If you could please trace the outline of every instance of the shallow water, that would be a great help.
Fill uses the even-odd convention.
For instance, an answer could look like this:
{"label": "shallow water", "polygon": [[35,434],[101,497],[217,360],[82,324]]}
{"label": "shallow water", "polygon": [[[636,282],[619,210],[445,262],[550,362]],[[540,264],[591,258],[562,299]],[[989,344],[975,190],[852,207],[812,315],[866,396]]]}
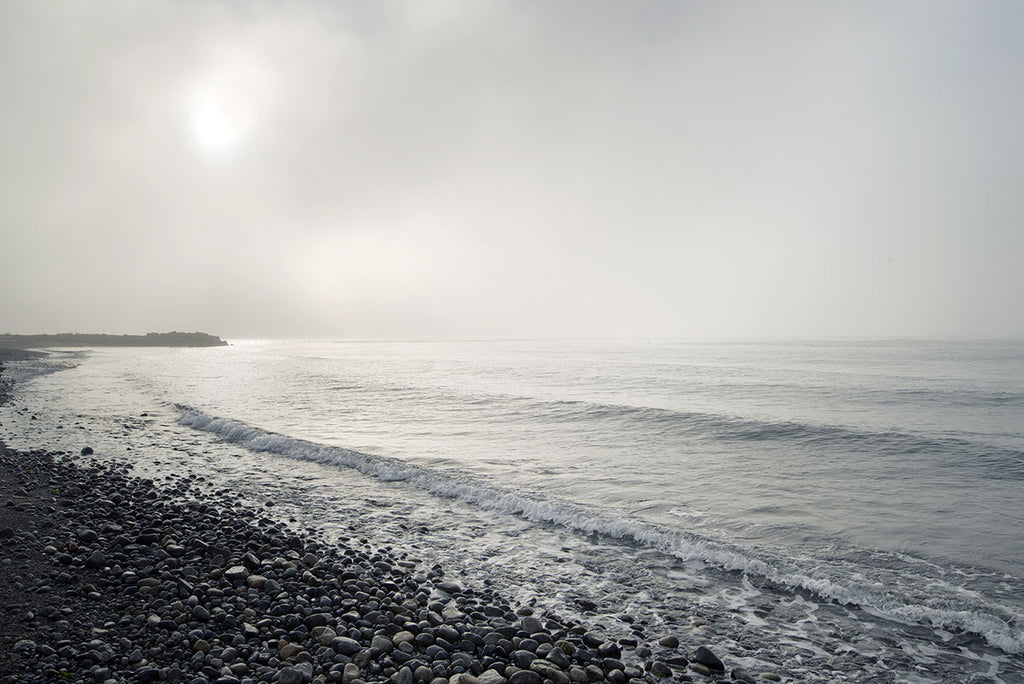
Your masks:
{"label": "shallow water", "polygon": [[587,619],[618,635],[675,633],[692,646],[706,644],[728,656],[726,662],[810,681],[1024,681],[1021,651],[1024,619],[1024,508],[1017,503],[1024,472],[1024,343],[902,341],[862,343],[705,344],[590,342],[252,342],[219,349],[171,350],[113,349],[62,355],[75,368],[22,380],[20,407],[3,409],[3,428],[12,446],[52,445],[77,450],[87,441],[101,455],[130,456],[141,470],[160,476],[192,471],[318,528],[400,546],[424,561],[464,572],[467,581],[491,582],[519,600],[561,613],[583,613],[577,598],[599,604]]}

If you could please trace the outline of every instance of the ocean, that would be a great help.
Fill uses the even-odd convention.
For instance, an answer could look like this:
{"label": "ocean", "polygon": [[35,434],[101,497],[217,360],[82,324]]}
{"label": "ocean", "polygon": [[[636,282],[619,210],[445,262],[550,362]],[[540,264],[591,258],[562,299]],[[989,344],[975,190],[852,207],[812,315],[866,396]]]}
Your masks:
{"label": "ocean", "polygon": [[467,585],[485,584],[534,609],[582,619],[613,637],[645,642],[674,633],[688,646],[708,645],[730,665],[804,682],[1024,682],[1024,342],[913,340],[752,342],[528,341],[237,341],[225,348],[64,350],[46,360],[9,363],[18,384],[16,402],[0,409],[1,432],[12,448],[94,449],[96,458],[130,459],[139,475],[174,480],[186,474],[326,535],[399,550],[428,568],[438,562]]}

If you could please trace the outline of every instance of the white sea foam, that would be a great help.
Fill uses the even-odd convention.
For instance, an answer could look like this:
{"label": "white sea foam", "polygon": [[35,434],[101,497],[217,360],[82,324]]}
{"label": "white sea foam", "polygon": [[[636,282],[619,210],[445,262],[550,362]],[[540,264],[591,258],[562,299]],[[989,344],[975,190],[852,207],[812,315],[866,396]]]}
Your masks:
{"label": "white sea foam", "polygon": [[[902,622],[929,624],[934,627],[979,634],[991,645],[1012,654],[1024,652],[1024,617],[982,600],[966,601],[965,597],[943,596],[922,597],[901,592],[900,585],[841,571],[839,567],[818,561],[763,557],[754,551],[682,531],[665,529],[652,524],[615,516],[580,506],[535,498],[516,491],[484,483],[462,475],[456,476],[395,459],[317,443],[269,432],[236,420],[211,416],[189,407],[181,407],[180,424],[214,434],[246,448],[334,466],[344,466],[386,482],[402,481],[440,497],[457,499],[492,511],[519,516],[532,522],[554,524],[583,534],[598,534],[643,545],[687,561],[700,561],[716,567],[766,579],[783,587],[805,590],[826,600],[860,606],[881,617]],[[906,577],[906,588],[914,587],[913,577]]]}

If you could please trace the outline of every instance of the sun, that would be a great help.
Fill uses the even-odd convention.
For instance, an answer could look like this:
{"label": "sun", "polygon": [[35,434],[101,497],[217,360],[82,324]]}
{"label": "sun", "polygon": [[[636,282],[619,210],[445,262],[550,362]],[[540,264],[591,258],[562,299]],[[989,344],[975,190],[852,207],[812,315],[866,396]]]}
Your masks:
{"label": "sun", "polygon": [[231,112],[222,106],[211,102],[207,102],[198,106],[192,114],[192,132],[196,143],[203,152],[218,154],[228,152],[237,145],[240,137],[240,122]]}

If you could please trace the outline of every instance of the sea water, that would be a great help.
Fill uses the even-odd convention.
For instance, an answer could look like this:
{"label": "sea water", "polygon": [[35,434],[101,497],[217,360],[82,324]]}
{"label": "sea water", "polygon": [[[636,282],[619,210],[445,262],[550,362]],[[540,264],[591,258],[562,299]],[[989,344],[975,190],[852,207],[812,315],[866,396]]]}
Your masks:
{"label": "sea water", "polygon": [[10,446],[93,447],[99,457],[126,458],[153,477],[194,476],[329,535],[358,535],[369,543],[397,547],[426,564],[440,563],[467,582],[495,585],[516,601],[585,621],[616,637],[648,641],[676,633],[689,648],[708,644],[730,663],[803,681],[1024,682],[1024,342],[889,340],[812,342],[538,341],[305,342],[241,341],[213,349],[98,349],[54,353],[46,362],[12,364],[20,376],[18,401],[0,414]]}

